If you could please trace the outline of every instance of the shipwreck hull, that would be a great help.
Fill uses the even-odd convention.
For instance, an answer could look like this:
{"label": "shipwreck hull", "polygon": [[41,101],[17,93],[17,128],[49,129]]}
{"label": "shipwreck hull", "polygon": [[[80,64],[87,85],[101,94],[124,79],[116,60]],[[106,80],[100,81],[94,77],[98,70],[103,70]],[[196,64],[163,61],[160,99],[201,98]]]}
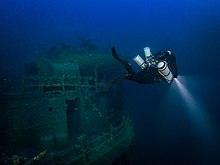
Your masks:
{"label": "shipwreck hull", "polygon": [[114,73],[117,67],[113,60],[109,59],[109,54],[90,54],[86,52],[79,54],[73,52],[67,52],[58,51],[62,54],[53,59],[46,56],[40,56],[37,60],[26,67],[25,74],[22,80],[22,85],[20,91],[10,90],[9,81],[5,81],[7,77],[2,77],[1,92],[0,100],[1,106],[1,120],[0,124],[1,132],[1,152],[0,163],[13,163],[15,161],[22,161],[28,164],[37,162],[43,164],[110,164],[126,150],[131,145],[134,136],[132,123],[123,110],[123,93],[120,88],[116,88],[111,92],[111,88],[106,90],[105,85]]}
{"label": "shipwreck hull", "polygon": [[47,159],[45,160],[44,161],[50,164],[106,164],[111,164],[113,160],[114,160],[122,155],[123,153],[132,143],[134,135],[133,132],[133,126],[131,121],[126,117],[125,117],[120,125],[116,126],[117,127],[112,127],[108,130],[104,131],[101,135],[98,135],[94,138],[90,138],[90,137],[83,134],[77,138],[77,143],[76,143],[69,148],[63,150],[59,152],[55,152],[49,153]]}

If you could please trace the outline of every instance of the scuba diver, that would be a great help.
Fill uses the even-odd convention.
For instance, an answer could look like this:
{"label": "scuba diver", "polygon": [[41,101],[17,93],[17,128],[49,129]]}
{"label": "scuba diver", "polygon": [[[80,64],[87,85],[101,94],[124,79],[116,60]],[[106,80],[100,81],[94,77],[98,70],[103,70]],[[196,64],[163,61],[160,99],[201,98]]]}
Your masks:
{"label": "scuba diver", "polygon": [[166,51],[162,50],[157,52],[157,53],[152,54],[149,47],[144,47],[145,60],[146,58],[145,62],[140,55],[135,56],[133,59],[139,66],[142,69],[136,73],[133,69],[131,65],[128,61],[124,60],[120,57],[116,51],[115,47],[112,47],[111,49],[113,57],[120,63],[123,65],[127,72],[121,75],[110,81],[104,86],[103,90],[107,92],[120,82],[121,80],[125,79],[133,81],[142,84],[151,84],[164,82],[171,83],[175,77],[176,79],[178,75],[178,69],[177,67],[175,55],[170,51]]}

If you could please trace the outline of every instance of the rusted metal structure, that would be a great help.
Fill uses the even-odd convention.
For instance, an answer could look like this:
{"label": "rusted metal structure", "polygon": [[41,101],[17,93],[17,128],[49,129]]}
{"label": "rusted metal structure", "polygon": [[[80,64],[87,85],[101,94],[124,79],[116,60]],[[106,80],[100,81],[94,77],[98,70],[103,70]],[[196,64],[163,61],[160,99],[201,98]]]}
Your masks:
{"label": "rusted metal structure", "polygon": [[16,92],[10,89],[8,77],[6,71],[2,72],[1,77],[1,94],[0,98],[1,104],[1,120],[0,124],[1,130],[1,163],[7,162],[13,164],[15,161],[30,164],[38,161],[44,164],[109,164],[122,154],[131,144],[134,136],[132,123],[123,111],[123,98],[121,88],[115,88],[113,91],[104,89],[105,85],[112,77],[118,66],[108,53],[90,53],[83,49],[75,49],[66,46],[64,47],[52,48],[47,52],[38,57],[34,62],[25,66],[25,73],[21,84],[21,90]]}

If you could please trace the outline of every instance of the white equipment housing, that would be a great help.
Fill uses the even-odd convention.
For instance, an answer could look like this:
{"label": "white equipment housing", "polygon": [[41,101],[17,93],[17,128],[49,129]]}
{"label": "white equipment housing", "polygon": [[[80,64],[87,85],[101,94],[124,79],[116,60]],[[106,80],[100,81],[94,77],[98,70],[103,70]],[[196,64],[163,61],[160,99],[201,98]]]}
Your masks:
{"label": "white equipment housing", "polygon": [[138,55],[133,58],[133,60],[142,68],[140,69],[144,69],[147,65],[145,61],[144,61],[140,55]]}
{"label": "white equipment housing", "polygon": [[172,80],[173,78],[173,75],[168,66],[166,61],[162,61],[157,64],[157,65],[159,73],[166,79],[169,84]]}

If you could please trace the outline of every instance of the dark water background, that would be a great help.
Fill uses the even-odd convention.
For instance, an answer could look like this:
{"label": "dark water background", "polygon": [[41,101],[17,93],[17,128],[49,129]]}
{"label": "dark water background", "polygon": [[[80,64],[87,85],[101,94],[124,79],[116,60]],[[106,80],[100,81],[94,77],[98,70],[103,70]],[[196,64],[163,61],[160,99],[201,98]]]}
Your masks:
{"label": "dark water background", "polygon": [[91,39],[101,48],[106,48],[110,45],[115,45],[122,56],[130,59],[138,53],[142,53],[143,47],[150,46],[153,52],[162,49],[171,49],[176,54],[180,73],[184,78],[186,87],[189,91],[196,103],[198,111],[194,113],[186,103],[176,87],[170,86],[166,84],[158,85],[139,85],[132,82],[125,81],[123,85],[126,93],[125,102],[128,111],[135,124],[136,133],[135,150],[136,164],[216,164],[220,163],[219,152],[220,154],[220,119],[219,96],[220,80],[219,76],[220,70],[219,60],[220,36],[220,2],[217,0],[181,0],[69,0],[22,0],[18,1],[12,0],[0,0],[0,68],[8,66],[10,73],[10,79],[16,79],[21,74],[23,65],[30,62],[35,59],[41,50],[46,48],[50,45],[63,42],[74,45],[80,36],[86,37]]}

